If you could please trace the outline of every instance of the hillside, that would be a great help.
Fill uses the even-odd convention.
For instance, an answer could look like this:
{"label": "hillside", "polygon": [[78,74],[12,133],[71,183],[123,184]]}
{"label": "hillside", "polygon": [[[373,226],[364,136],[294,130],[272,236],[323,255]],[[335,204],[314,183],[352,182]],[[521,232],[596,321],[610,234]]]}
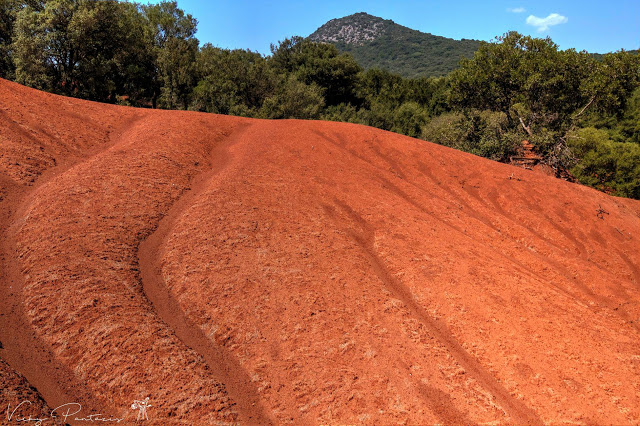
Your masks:
{"label": "hillside", "polygon": [[637,424],[640,420],[640,293],[640,203],[430,143],[359,125],[299,120],[259,120],[202,113],[135,109],[59,97],[0,80],[0,323],[1,408],[25,394],[35,402],[19,414],[37,416],[70,400],[82,404],[82,416],[98,413],[134,423],[137,413],[131,402],[149,397],[149,424],[279,424],[588,423]]}
{"label": "hillside", "polygon": [[391,20],[387,20],[364,13],[358,13],[342,18],[330,20],[309,36],[310,40],[335,44],[341,51],[350,53],[365,68],[381,68],[409,78],[423,76],[442,76],[457,68],[461,56],[471,58],[479,46],[480,41],[464,39],[457,40],[425,33],[399,25]]}

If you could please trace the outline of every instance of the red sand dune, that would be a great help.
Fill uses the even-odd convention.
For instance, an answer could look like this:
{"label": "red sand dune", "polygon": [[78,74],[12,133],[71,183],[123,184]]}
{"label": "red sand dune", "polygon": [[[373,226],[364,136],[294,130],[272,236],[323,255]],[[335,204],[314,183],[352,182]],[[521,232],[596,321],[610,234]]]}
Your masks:
{"label": "red sand dune", "polygon": [[150,424],[207,424],[239,421],[244,424],[535,423],[640,423],[640,202],[607,196],[594,190],[407,137],[357,125],[293,120],[266,121],[188,112],[140,110],[58,97],[0,80],[0,320],[2,408],[30,395],[35,404],[21,414],[34,416],[72,400],[83,405],[82,414],[101,413],[135,422],[132,400],[150,397]]}

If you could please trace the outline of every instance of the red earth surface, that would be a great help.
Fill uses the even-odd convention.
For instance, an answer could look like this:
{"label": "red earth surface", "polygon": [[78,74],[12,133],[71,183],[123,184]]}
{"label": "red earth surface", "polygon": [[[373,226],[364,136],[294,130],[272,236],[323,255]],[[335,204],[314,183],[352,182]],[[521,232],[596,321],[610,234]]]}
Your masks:
{"label": "red earth surface", "polygon": [[[51,410],[73,402],[83,408],[65,421],[83,425],[92,414],[133,424],[140,413],[131,403],[149,398],[148,424],[479,424],[640,423],[640,202],[605,195],[592,189],[411,138],[359,125],[299,120],[268,121],[199,113],[134,109],[54,96],[2,80],[0,86],[0,395],[1,423],[15,424],[17,418],[51,418]],[[28,399],[9,419],[10,409]]]}

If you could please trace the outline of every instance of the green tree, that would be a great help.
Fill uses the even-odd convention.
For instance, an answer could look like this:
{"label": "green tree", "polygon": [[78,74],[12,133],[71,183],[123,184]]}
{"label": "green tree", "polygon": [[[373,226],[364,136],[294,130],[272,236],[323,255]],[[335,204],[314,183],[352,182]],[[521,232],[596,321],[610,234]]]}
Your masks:
{"label": "green tree", "polygon": [[509,157],[515,154],[521,137],[511,129],[505,113],[486,110],[468,110],[463,112],[444,113],[430,120],[423,128],[422,138],[429,141],[467,152],[497,161],[508,161]]}
{"label": "green tree", "polygon": [[415,137],[419,136],[429,116],[439,108],[435,102],[437,92],[443,90],[442,79],[430,78],[406,79],[387,71],[374,68],[360,74],[359,95],[363,100],[361,116],[365,118],[364,124]]}
{"label": "green tree", "polygon": [[12,47],[13,31],[20,4],[17,0],[0,0],[0,78],[12,79],[15,78],[15,68],[12,56],[13,56]]}
{"label": "green tree", "polygon": [[314,84],[321,88],[326,105],[336,105],[343,103],[359,104],[357,93],[358,74],[362,69],[350,55],[340,53],[334,45],[312,42],[301,37],[293,37],[280,42],[278,46],[272,45],[271,50],[272,54],[269,60],[270,65],[278,72],[295,74],[298,80],[308,85]]}
{"label": "green tree", "polygon": [[114,0],[49,0],[40,7],[25,6],[17,15],[13,45],[17,81],[30,86],[72,96],[101,101],[115,102],[118,95],[124,95],[134,99],[141,99],[150,86],[147,82],[153,70],[152,42],[151,33],[144,17],[135,5]]}
{"label": "green tree", "polygon": [[144,20],[135,5],[111,0],[96,1],[82,2],[70,22],[67,30],[70,43],[76,53],[77,65],[74,71],[73,83],[76,88],[76,95],[84,98],[115,102],[117,94],[125,95],[132,99],[140,98],[146,84],[140,74],[152,72],[151,41],[150,33],[146,28]]}
{"label": "green tree", "polygon": [[191,108],[196,110],[224,114],[255,116],[267,97],[273,95],[278,81],[272,69],[268,66],[265,58],[258,53],[244,50],[227,50],[213,47],[209,43],[202,47],[198,54],[196,67],[199,81],[194,90]]}
{"label": "green tree", "polygon": [[322,120],[329,121],[345,122],[362,124],[366,124],[363,117],[363,110],[358,110],[354,105],[342,103],[342,104],[326,107],[321,117]]}
{"label": "green tree", "polygon": [[118,30],[121,43],[114,57],[116,64],[117,73],[115,80],[117,93],[127,98],[126,103],[136,106],[148,105],[154,94],[156,75],[156,58],[154,52],[154,34],[140,5],[135,3],[119,2],[120,11],[118,22]]}
{"label": "green tree", "polygon": [[324,101],[321,88],[314,83],[308,85],[298,80],[295,75],[290,74],[287,76],[282,76],[283,81],[279,84],[277,90],[273,95],[266,98],[258,115],[263,118],[276,119],[290,118],[305,119],[319,119],[324,105]]}
{"label": "green tree", "polygon": [[176,1],[164,1],[158,4],[144,6],[143,10],[153,31],[157,72],[154,83],[153,106],[159,103],[161,107],[172,108],[180,107],[186,109],[190,102],[191,93],[196,84],[195,73],[196,56],[199,42],[195,37],[197,26],[197,20],[179,8]]}
{"label": "green tree", "polygon": [[605,192],[620,196],[640,199],[640,144],[613,142],[606,131],[593,128],[585,128],[573,132],[569,139],[571,147],[580,160],[571,170],[574,175],[580,182]]}
{"label": "green tree", "polygon": [[8,79],[15,79],[15,70],[13,44],[14,35],[14,31],[18,13],[26,7],[41,11],[46,0],[0,0],[0,77]]}
{"label": "green tree", "polygon": [[559,128],[571,115],[588,102],[588,96],[581,88],[581,83],[587,78],[595,63],[589,55],[571,50],[564,52],[558,50],[558,46],[549,39],[539,39],[510,32],[493,43],[483,43],[472,59],[461,60],[461,68],[451,74],[451,101],[456,107],[486,109],[503,112],[511,123],[521,125],[524,130],[540,127]]}
{"label": "green tree", "polygon": [[405,101],[407,96],[407,87],[403,78],[398,75],[385,70],[374,68],[361,73],[358,88],[360,97],[365,100],[364,105],[368,107],[375,102],[387,104],[390,109],[395,109]]}
{"label": "green tree", "polygon": [[364,124],[386,130],[391,131],[394,126],[396,109],[402,105],[406,98],[406,89],[403,78],[386,70],[374,68],[359,74],[358,95],[362,100],[361,105],[362,110],[360,114]]}
{"label": "green tree", "polygon": [[[584,118],[580,123],[580,127],[592,127],[607,130],[612,140],[616,142],[629,142],[640,143],[640,88],[636,87],[632,94],[626,98],[622,95],[613,98],[613,103],[608,110],[595,110],[588,114],[584,114]],[[637,85],[633,82],[623,78],[609,83],[623,89],[624,93],[628,90],[623,88],[625,84]],[[626,67],[636,67],[637,55],[625,53],[626,59]],[[630,72],[620,73],[625,76],[633,75],[633,68]],[[610,55],[605,55],[605,58],[610,57]],[[614,77],[617,74],[612,73]]]}
{"label": "green tree", "polygon": [[624,141],[632,142],[640,144],[640,88],[636,88],[632,96],[627,103],[627,108],[614,129],[614,140],[619,142]]}
{"label": "green tree", "polygon": [[52,91],[54,88],[52,79],[51,64],[47,50],[51,38],[46,35],[46,23],[42,13],[37,9],[27,6],[18,12],[14,28],[12,50],[15,67],[15,77],[17,82],[38,89]]}
{"label": "green tree", "polygon": [[[474,108],[501,112],[505,114],[509,126],[513,131],[517,127],[535,144],[538,151],[553,162],[564,157],[555,155],[567,146],[566,140],[567,132],[575,128],[586,112],[596,110],[610,113],[624,107],[626,100],[637,83],[637,63],[634,70],[630,56],[623,53],[605,55],[601,63],[586,53],[573,50],[560,51],[550,38],[540,39],[509,32],[492,43],[483,43],[472,59],[461,60],[461,68],[453,72],[450,77],[451,90],[450,99],[452,105],[463,110]],[[568,166],[557,163],[558,167]]]}
{"label": "green tree", "polygon": [[406,102],[394,111],[392,131],[412,137],[418,137],[422,134],[422,129],[428,119],[427,112],[420,105],[415,102]]}

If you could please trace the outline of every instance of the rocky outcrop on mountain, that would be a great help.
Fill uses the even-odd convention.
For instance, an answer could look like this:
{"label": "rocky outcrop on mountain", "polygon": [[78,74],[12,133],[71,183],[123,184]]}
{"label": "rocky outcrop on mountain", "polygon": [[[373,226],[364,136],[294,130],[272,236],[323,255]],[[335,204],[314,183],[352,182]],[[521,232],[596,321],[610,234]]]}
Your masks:
{"label": "rocky outcrop on mountain", "polygon": [[394,24],[393,21],[387,20],[369,15],[365,13],[358,13],[345,18],[330,20],[315,32],[309,36],[309,39],[318,42],[336,43],[341,42],[347,44],[361,45],[365,42],[374,40],[384,33],[387,26]]}

